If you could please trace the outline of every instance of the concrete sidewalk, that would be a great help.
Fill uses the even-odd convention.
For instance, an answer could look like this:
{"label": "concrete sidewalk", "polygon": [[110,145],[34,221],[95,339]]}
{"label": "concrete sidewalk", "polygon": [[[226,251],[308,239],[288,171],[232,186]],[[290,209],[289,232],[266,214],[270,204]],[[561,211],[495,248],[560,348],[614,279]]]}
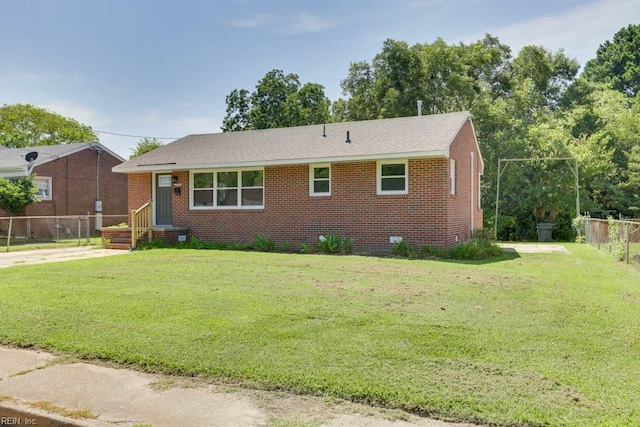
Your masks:
{"label": "concrete sidewalk", "polygon": [[45,249],[24,250],[5,252],[4,249],[0,249],[0,268],[4,268],[19,265],[27,265],[65,261],[126,254],[131,252],[128,251],[105,249],[88,246],[78,246],[74,247]]}
{"label": "concrete sidewalk", "polygon": [[249,390],[191,379],[172,377],[86,363],[44,352],[0,347],[0,425],[30,425],[63,427],[146,426],[160,427],[189,426],[245,426],[296,425],[391,427],[427,426],[431,427],[465,426],[469,424],[454,424],[422,418],[398,411],[380,409],[346,402],[338,403],[320,398],[288,395],[284,393]]}

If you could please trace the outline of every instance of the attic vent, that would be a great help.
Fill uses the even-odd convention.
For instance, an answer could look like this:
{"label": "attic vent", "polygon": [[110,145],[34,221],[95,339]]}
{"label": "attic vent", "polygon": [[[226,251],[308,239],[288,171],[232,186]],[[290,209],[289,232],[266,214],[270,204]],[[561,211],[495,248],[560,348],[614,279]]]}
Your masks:
{"label": "attic vent", "polygon": [[351,143],[350,134],[350,133],[348,130],[346,136],[346,141],[344,142],[348,143]]}

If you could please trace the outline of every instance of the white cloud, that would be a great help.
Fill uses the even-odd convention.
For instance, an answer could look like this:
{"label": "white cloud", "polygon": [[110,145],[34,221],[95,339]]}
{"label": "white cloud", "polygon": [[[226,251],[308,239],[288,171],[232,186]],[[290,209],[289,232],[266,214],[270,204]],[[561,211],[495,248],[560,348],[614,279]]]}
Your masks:
{"label": "white cloud", "polygon": [[258,14],[250,18],[240,21],[236,21],[232,23],[233,26],[239,28],[256,28],[273,27],[277,25],[278,19],[276,15],[268,14]]}
{"label": "white cloud", "polygon": [[70,105],[66,103],[43,103],[37,105],[39,106],[61,115],[65,117],[74,119],[82,124],[88,125],[94,128],[107,125],[111,122],[106,117],[102,115],[96,110],[78,105]]}
{"label": "white cloud", "polygon": [[[508,44],[516,55],[521,48],[527,45],[540,45],[555,52],[563,47],[566,55],[577,58],[582,66],[588,60],[594,57],[600,44],[607,40],[611,40],[615,33],[629,24],[640,21],[640,0],[617,0],[614,5],[610,0],[602,0],[586,5],[578,6],[571,10],[558,15],[550,15],[503,27],[490,29],[485,31],[498,37],[502,43]],[[484,36],[476,33],[463,38],[464,42],[476,41]]]}
{"label": "white cloud", "polygon": [[307,12],[303,11],[294,14],[287,15],[265,14],[259,14],[247,19],[233,22],[232,25],[238,28],[247,28],[266,29],[290,35],[294,35],[320,32],[336,25],[337,23]]}

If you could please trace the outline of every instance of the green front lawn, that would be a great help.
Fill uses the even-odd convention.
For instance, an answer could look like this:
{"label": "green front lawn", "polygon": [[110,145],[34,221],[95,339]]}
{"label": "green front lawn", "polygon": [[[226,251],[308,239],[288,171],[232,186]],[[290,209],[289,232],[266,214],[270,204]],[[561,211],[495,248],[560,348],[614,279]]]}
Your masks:
{"label": "green front lawn", "polygon": [[490,262],[415,261],[367,257],[277,254],[244,252],[177,250],[151,250],[120,256],[44,265],[13,267],[0,271],[0,339],[1,343],[54,349],[84,357],[106,359],[154,371],[232,379],[249,386],[326,395],[411,411],[419,414],[501,425],[640,425],[640,272],[586,245],[571,244],[571,255],[556,254],[509,256]]}

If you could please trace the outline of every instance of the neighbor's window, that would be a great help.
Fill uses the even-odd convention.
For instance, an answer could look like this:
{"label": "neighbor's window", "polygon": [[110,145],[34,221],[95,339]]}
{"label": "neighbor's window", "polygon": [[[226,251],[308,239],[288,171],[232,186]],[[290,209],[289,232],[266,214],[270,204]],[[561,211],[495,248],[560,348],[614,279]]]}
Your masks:
{"label": "neighbor's window", "polygon": [[317,164],[315,165],[310,165],[310,196],[331,196],[331,168],[330,164]]}
{"label": "neighbor's window", "polygon": [[455,195],[456,193],[456,161],[452,159],[450,159],[450,194]]}
{"label": "neighbor's window", "polygon": [[408,194],[408,164],[406,160],[403,161],[379,161],[377,165],[377,194]]}
{"label": "neighbor's window", "polygon": [[41,200],[51,200],[52,192],[52,188],[51,184],[52,182],[50,177],[34,177],[33,182],[38,186],[38,192],[36,193],[36,197]]}
{"label": "neighbor's window", "polygon": [[263,169],[253,169],[249,170],[235,170],[192,172],[191,208],[196,209],[229,208],[262,208],[264,204],[264,198]]}

